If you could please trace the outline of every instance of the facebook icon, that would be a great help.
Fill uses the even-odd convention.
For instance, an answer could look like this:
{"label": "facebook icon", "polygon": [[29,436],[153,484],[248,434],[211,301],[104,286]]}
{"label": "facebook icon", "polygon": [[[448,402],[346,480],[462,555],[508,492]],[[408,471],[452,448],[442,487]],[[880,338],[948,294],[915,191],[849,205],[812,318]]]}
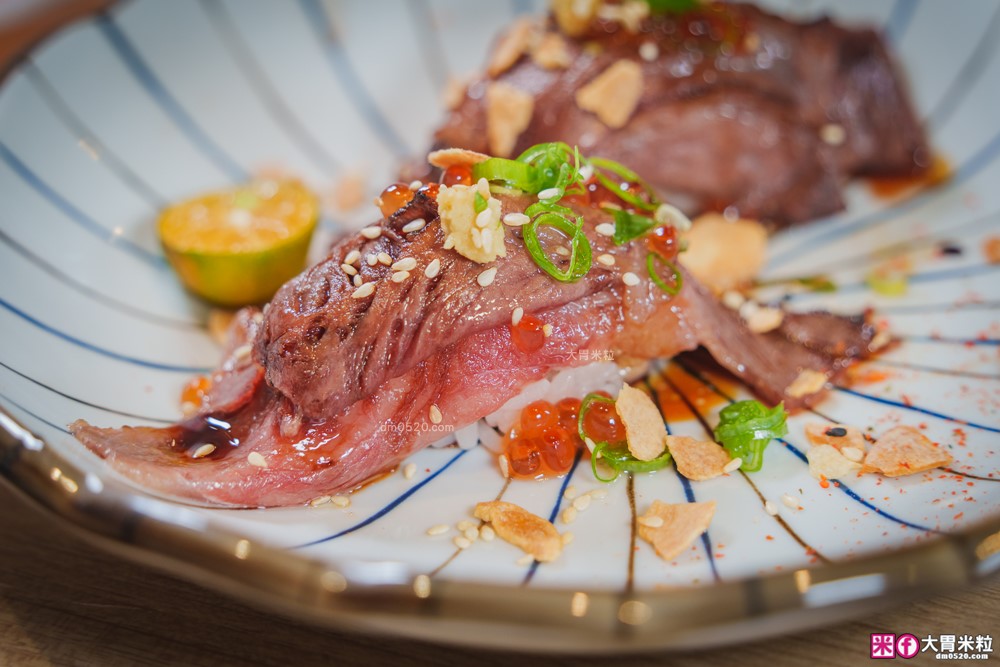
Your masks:
{"label": "facebook icon", "polygon": [[919,639],[915,636],[911,634],[901,634],[896,637],[895,646],[895,652],[898,657],[908,659],[914,657],[919,653],[920,643]]}

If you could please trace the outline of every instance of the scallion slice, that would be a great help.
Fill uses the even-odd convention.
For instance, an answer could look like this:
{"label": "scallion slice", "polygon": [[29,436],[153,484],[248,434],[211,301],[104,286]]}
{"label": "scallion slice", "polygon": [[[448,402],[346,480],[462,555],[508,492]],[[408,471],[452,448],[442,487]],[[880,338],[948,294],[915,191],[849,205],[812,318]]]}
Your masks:
{"label": "scallion slice", "polygon": [[773,408],[768,408],[759,402],[752,400],[744,400],[729,405],[720,412],[720,421],[714,432],[715,438],[733,457],[742,459],[741,469],[750,472],[760,470],[763,462],[763,454],[768,443],[773,439],[783,437],[787,432],[786,420],[787,416],[781,402]]}
{"label": "scallion slice", "polygon": [[[648,461],[641,461],[632,456],[627,447],[627,443],[610,443],[605,441],[595,442],[591,457],[591,466],[595,479],[602,482],[612,482],[623,472],[630,472],[634,473],[651,472],[663,468],[671,462],[672,458],[668,450],[655,459]],[[588,393],[581,402],[578,417],[578,436],[585,441],[589,438],[584,426],[585,416],[594,402],[614,403],[613,399],[594,393]],[[610,477],[602,477],[598,468],[598,459],[603,461],[615,473]]]}
{"label": "scallion slice", "polygon": [[[677,266],[656,253],[651,252],[647,256],[647,270],[652,281],[661,289],[672,296],[678,295],[683,285],[683,277]],[[671,280],[673,284],[669,284],[659,275],[655,262],[659,262],[667,267],[671,271],[672,275]]]}
{"label": "scallion slice", "polygon": [[636,214],[620,209],[613,210],[615,225],[615,231],[613,240],[616,245],[622,245],[643,235],[652,229],[656,225],[655,221],[647,216]]}
{"label": "scallion slice", "polygon": [[[546,210],[533,218],[532,222],[522,227],[523,240],[529,253],[540,268],[560,282],[575,282],[587,274],[591,268],[592,258],[591,246],[582,229],[583,221],[579,218],[572,222],[560,212],[553,210]],[[570,248],[569,265],[565,270],[556,265],[546,254],[538,237],[538,229],[542,226],[551,226],[563,233],[570,239]],[[529,207],[529,212],[535,207]]]}
{"label": "scallion slice", "polygon": [[474,180],[483,178],[492,183],[500,183],[527,192],[533,193],[538,191],[538,173],[536,168],[524,162],[494,157],[474,165],[472,169]]}

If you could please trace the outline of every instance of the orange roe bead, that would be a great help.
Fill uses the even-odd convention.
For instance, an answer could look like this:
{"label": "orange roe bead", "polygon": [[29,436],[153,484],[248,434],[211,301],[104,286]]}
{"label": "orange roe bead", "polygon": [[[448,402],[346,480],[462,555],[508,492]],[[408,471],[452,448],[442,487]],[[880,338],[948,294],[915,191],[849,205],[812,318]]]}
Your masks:
{"label": "orange roe bead", "polygon": [[418,192],[423,194],[432,199],[436,200],[439,192],[440,184],[436,183],[428,183],[419,188]]}
{"label": "orange roe bead", "polygon": [[578,417],[581,404],[581,400],[576,398],[565,398],[557,402],[555,406],[558,412],[559,416],[560,425],[571,433],[576,435],[578,428]]}
{"label": "orange roe bead", "polygon": [[454,165],[447,168],[443,175],[441,180],[443,184],[447,186],[462,185],[471,185],[473,177],[471,166],[464,165]]}
{"label": "orange roe bead", "polygon": [[559,420],[558,412],[549,401],[540,400],[527,405],[521,412],[519,433],[524,437],[529,438],[539,437],[552,428],[558,426]]}
{"label": "orange roe bead", "polygon": [[676,257],[678,248],[676,228],[671,225],[666,225],[657,227],[650,231],[646,237],[646,243],[649,250],[657,254],[664,259],[669,261]]}
{"label": "orange roe bead", "polygon": [[557,426],[546,431],[541,439],[544,444],[542,451],[543,460],[555,475],[562,474],[568,471],[572,464],[577,447],[577,439],[567,430]]}
{"label": "orange roe bead", "polygon": [[584,419],[584,429],[587,435],[596,442],[605,442],[614,443],[624,441],[626,437],[624,427],[619,418],[613,404],[601,401],[595,401],[590,404]]}
{"label": "orange roe bead", "polygon": [[523,315],[517,325],[510,325],[511,339],[514,345],[522,352],[528,354],[536,352],[542,348],[545,342],[545,336],[543,328],[543,322],[534,316],[528,315]]}
{"label": "orange roe bead", "polygon": [[401,183],[395,183],[384,189],[377,201],[377,203],[384,217],[389,217],[412,200],[414,193],[407,184]]}
{"label": "orange roe bead", "polygon": [[196,376],[184,386],[179,397],[182,404],[189,404],[197,406],[201,406],[207,393],[211,389],[212,383],[210,376]]}
{"label": "orange roe bead", "polygon": [[532,477],[539,469],[541,462],[537,439],[529,439],[517,437],[508,441],[506,450],[511,472],[517,476],[526,477]]}

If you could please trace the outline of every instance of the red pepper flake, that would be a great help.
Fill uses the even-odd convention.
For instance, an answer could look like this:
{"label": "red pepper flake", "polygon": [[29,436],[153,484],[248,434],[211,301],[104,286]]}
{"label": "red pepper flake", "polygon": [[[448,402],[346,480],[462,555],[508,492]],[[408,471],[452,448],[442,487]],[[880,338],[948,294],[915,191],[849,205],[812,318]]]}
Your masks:
{"label": "red pepper flake", "polygon": [[765,538],[768,541],[773,541],[774,539],[775,538],[771,535],[766,535]]}
{"label": "red pepper flake", "polygon": [[907,395],[902,393],[901,398],[902,402],[908,407],[912,407],[913,403],[911,398]]}
{"label": "red pepper flake", "polygon": [[830,484],[828,480],[824,475],[820,475],[820,477],[819,484],[822,488],[827,489],[829,488]]}
{"label": "red pepper flake", "polygon": [[954,515],[953,519],[956,520],[956,521],[960,519],[964,516],[964,512],[960,512],[955,515]]}

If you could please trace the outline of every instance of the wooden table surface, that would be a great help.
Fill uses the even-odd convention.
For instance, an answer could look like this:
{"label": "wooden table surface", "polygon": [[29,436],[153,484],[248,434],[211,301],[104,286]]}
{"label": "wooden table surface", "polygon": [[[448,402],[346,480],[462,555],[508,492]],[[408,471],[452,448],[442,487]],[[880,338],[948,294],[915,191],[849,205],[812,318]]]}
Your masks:
{"label": "wooden table surface", "polygon": [[[254,609],[221,595],[103,553],[76,538],[0,482],[0,667],[179,665],[191,666],[282,666],[394,664],[398,667],[421,664],[464,665],[538,664],[599,666],[671,664],[708,666],[738,664],[744,667],[779,665],[843,666],[867,661],[870,632],[909,632],[918,636],[990,632],[1000,645],[1000,579],[982,586],[914,604],[820,631],[703,653],[636,656],[618,659],[557,656],[523,656],[499,652],[455,648],[317,629]],[[109,0],[44,0],[45,12],[35,12],[15,26],[0,26],[0,68],[18,52],[57,25],[107,4]],[[936,662],[928,653],[908,662],[928,665]]]}

